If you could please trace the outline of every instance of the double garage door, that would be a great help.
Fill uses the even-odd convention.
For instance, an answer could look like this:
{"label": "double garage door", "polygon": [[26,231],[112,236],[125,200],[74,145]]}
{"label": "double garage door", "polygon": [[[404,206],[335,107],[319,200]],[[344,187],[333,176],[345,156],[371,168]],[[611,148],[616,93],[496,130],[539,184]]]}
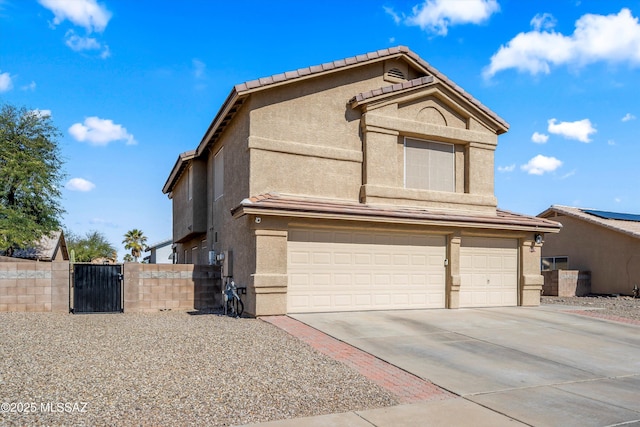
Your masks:
{"label": "double garage door", "polygon": [[440,236],[418,235],[359,231],[291,230],[289,234],[288,251],[288,312],[300,312],[368,310],[419,308],[443,308],[445,303],[445,269],[444,262],[446,255],[445,237]]}
{"label": "double garage door", "polygon": [[[288,274],[289,278],[287,294],[288,313],[305,312],[445,308],[446,238],[443,236],[357,231],[294,229],[289,231],[288,252]],[[469,282],[472,289],[466,307],[483,301],[478,295],[483,284],[487,284],[486,275],[490,275],[489,285],[493,288],[496,283],[495,274],[477,272],[484,265],[491,269],[495,266],[494,257],[482,261],[473,250],[471,256],[472,273],[467,281],[462,275],[463,283]],[[516,300],[516,290],[501,288],[504,292],[512,292]],[[512,305],[510,299],[505,297],[504,301]]]}

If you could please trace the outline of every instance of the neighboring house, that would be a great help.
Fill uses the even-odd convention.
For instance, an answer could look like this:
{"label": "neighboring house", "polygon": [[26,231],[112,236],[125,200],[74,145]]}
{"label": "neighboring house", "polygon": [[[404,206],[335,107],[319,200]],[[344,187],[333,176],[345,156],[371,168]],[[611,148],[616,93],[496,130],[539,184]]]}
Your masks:
{"label": "neighboring house", "polygon": [[544,269],[567,269],[591,272],[591,292],[598,294],[620,294],[631,295],[635,284],[640,285],[640,215],[628,214],[564,206],[554,205],[537,216],[562,223],[562,230],[558,235],[546,235],[542,252]]}
{"label": "neighboring house", "polygon": [[18,249],[14,250],[12,257],[3,257],[5,261],[15,258],[48,262],[65,261],[69,260],[69,256],[65,239],[62,231],[57,231],[48,236],[44,236],[36,243],[31,247],[23,249]]}
{"label": "neighboring house", "polygon": [[145,250],[145,252],[149,252],[149,255],[144,258],[148,263],[153,264],[172,264],[174,256],[173,251],[173,240],[169,238],[153,244],[149,246]]}
{"label": "neighboring house", "polygon": [[233,261],[227,270],[238,284],[246,286],[245,310],[254,316],[302,312],[493,306],[538,305],[542,283],[539,242],[543,232],[556,233],[561,226],[552,221],[499,210],[494,192],[494,153],[499,135],[509,130],[506,122],[407,48],[395,47],[235,85],[195,150],[180,155],[162,190],[173,200],[173,235],[179,263],[208,263],[210,251],[229,251]]}

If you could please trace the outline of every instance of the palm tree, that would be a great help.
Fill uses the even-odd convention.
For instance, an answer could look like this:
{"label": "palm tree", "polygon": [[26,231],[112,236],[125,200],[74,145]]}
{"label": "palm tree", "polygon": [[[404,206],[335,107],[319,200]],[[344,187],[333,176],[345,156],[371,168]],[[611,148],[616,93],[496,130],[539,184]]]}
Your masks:
{"label": "palm tree", "polygon": [[131,250],[131,254],[134,258],[136,263],[146,245],[147,238],[142,231],[137,229],[134,229],[127,232],[124,236],[125,238],[122,243],[125,244],[125,249]]}
{"label": "palm tree", "polygon": [[128,253],[124,255],[123,260],[125,263],[129,263],[134,261],[134,259],[131,254],[128,254]]}

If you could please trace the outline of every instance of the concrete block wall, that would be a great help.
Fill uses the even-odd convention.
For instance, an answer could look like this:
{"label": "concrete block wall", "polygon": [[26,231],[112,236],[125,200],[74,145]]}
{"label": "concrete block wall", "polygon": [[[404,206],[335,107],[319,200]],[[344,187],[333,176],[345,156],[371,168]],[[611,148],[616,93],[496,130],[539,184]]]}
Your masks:
{"label": "concrete block wall", "polygon": [[219,307],[222,301],[219,274],[213,266],[186,264],[165,265],[159,264],[144,264],[126,263],[124,267],[124,312],[156,312],[160,310],[194,310],[209,309]]}
{"label": "concrete block wall", "polygon": [[[146,264],[126,263],[124,267],[124,312],[155,312],[161,310],[197,310],[215,308],[221,306],[222,302],[219,273],[214,267],[197,265]],[[0,312],[69,312],[69,283],[70,271],[69,262],[41,262],[20,260],[15,262],[0,262]]]}
{"label": "concrete block wall", "polygon": [[573,296],[585,296],[591,293],[591,274],[589,271],[567,270],[552,270],[542,272],[544,278],[543,295],[550,296],[570,297]]}
{"label": "concrete block wall", "polygon": [[69,262],[55,262],[19,261],[17,262],[0,262],[0,312],[69,312]]}

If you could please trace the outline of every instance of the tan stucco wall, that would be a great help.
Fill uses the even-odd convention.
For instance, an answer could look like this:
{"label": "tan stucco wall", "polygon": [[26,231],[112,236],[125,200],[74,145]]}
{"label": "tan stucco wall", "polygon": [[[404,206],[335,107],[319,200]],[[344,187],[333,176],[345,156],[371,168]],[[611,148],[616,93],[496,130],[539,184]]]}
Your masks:
{"label": "tan stucco wall", "polygon": [[540,298],[544,281],[540,268],[540,263],[542,251],[541,244],[535,243],[535,233],[528,233],[525,237],[520,239],[520,274],[519,305],[524,306],[538,306],[540,303]]}
{"label": "tan stucco wall", "polygon": [[[199,159],[193,159],[190,164],[179,178],[172,192],[173,205],[173,238],[174,242],[179,242],[194,234],[206,232],[206,214],[207,210],[206,203],[206,193],[207,189],[206,174],[206,161]],[[189,174],[191,174],[192,188],[191,198],[189,198]]]}
{"label": "tan stucco wall", "polygon": [[564,225],[559,234],[552,235],[546,234],[542,253],[544,257],[559,256],[569,256],[569,269],[591,271],[591,291],[595,293],[608,294],[617,293],[631,296],[634,284],[640,284],[640,240],[624,234],[574,218],[566,216],[549,218]]}
{"label": "tan stucco wall", "polygon": [[[384,62],[370,65],[258,92],[251,96],[249,149],[251,165],[250,196],[269,192],[364,201],[368,203],[419,206],[443,209],[461,209],[470,212],[493,215],[497,204],[494,194],[494,152],[497,142],[497,135],[473,116],[471,111],[455,105],[454,97],[441,86],[391,98],[366,107],[366,114],[362,115],[362,107],[353,108],[347,103],[356,94],[389,85],[383,78]],[[447,194],[404,188],[404,156],[403,141],[405,136],[455,144],[455,162],[456,192]]]}
{"label": "tan stucco wall", "polygon": [[[398,206],[418,206],[470,214],[495,215],[497,202],[493,192],[494,152],[497,142],[497,130],[491,128],[485,117],[475,117],[474,107],[457,105],[455,95],[441,85],[395,95],[382,101],[354,107],[349,102],[355,95],[393,84],[383,76],[392,67],[397,67],[411,79],[420,76],[403,61],[394,60],[373,63],[260,90],[250,94],[218,140],[202,156],[206,157],[206,250],[231,251],[233,255],[233,276],[238,285],[249,287],[245,302],[247,313],[255,315],[286,313],[286,240],[290,224],[287,218],[259,218],[249,215],[232,220],[230,211],[246,198],[270,192]],[[404,136],[455,144],[455,192],[439,192],[404,188]],[[222,146],[224,150],[224,197],[213,200],[214,174],[214,156]],[[529,295],[537,285],[536,271],[529,271],[530,256],[521,251],[523,293]],[[174,222],[183,223],[182,176],[174,193]],[[414,227],[416,231],[463,236],[467,230]],[[326,223],[331,226],[367,227],[367,224],[343,221]],[[179,255],[197,241],[201,238],[194,235],[193,241],[178,245]],[[506,231],[498,236],[528,239],[533,237]],[[450,267],[449,287],[455,292],[456,271]],[[377,225],[390,230],[407,229],[404,225]],[[450,307],[457,307],[456,294],[450,295]],[[535,304],[535,298],[527,296],[524,300]],[[184,232],[183,224],[177,227]]]}
{"label": "tan stucco wall", "polygon": [[446,273],[446,308],[459,308],[460,272],[460,244],[467,236],[517,239],[519,243],[518,256],[520,273],[518,279],[518,304],[525,306],[539,306],[543,279],[540,270],[541,247],[534,242],[534,233],[528,232],[470,229],[446,227],[427,227],[415,225],[389,224],[353,221],[313,220],[297,218],[260,217],[260,223],[256,224],[256,216],[248,215],[253,225],[256,248],[256,273],[252,276],[250,289],[245,298],[245,308],[248,314],[255,316],[285,314],[287,309],[286,287],[288,282],[287,269],[287,239],[290,228],[320,228],[350,230],[359,230],[443,235],[447,237],[447,255],[449,262]]}
{"label": "tan stucco wall", "polygon": [[[403,104],[403,97],[367,106],[362,119],[362,126],[365,164],[363,170],[362,200],[368,203],[417,206],[448,210],[455,209],[479,214],[494,215],[497,204],[494,194],[494,153],[497,142],[497,134],[478,124],[465,110],[466,117],[462,116],[463,112],[450,106],[451,100],[435,90],[430,90],[420,99],[417,94],[406,96],[407,101]],[[404,187],[404,137],[449,143],[454,144],[455,158],[455,192],[451,193],[419,190]],[[476,124],[472,130],[471,123]]]}
{"label": "tan stucco wall", "polygon": [[253,95],[250,129],[251,169],[250,193],[256,195],[272,191],[292,194],[345,199],[357,201],[362,181],[362,141],[359,133],[360,113],[348,107],[348,100],[358,93],[390,84],[383,80],[383,63],[373,65],[332,74],[259,92]]}

